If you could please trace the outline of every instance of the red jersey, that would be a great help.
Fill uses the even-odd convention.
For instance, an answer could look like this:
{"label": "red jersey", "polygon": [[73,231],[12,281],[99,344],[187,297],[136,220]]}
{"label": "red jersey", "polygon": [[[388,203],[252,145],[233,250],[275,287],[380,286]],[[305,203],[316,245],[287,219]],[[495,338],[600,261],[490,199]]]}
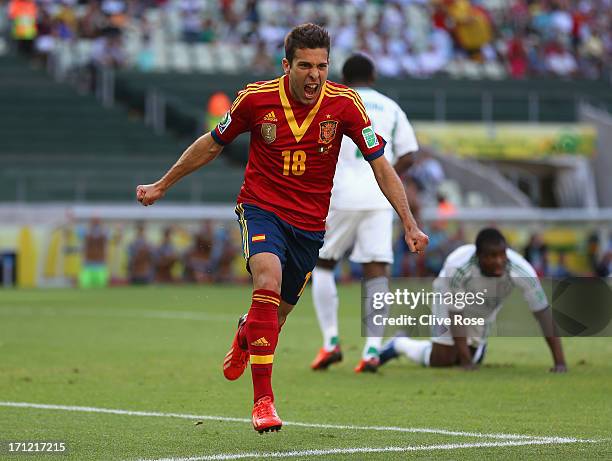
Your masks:
{"label": "red jersey", "polygon": [[366,160],[371,161],[384,154],[385,141],[373,131],[368,115],[358,93],[348,87],[328,81],[324,84],[319,98],[314,105],[305,105],[292,98],[289,89],[288,76],[283,76],[274,80],[247,85],[245,89],[239,92],[229,112],[210,134],[219,145],[228,144],[241,133],[247,131],[251,132],[249,154],[244,181],[237,199],[238,203],[252,204],[271,212],[295,227],[309,231],[320,231],[325,229],[325,220],[327,215],[337,160],[343,135],[349,136],[359,148]]}

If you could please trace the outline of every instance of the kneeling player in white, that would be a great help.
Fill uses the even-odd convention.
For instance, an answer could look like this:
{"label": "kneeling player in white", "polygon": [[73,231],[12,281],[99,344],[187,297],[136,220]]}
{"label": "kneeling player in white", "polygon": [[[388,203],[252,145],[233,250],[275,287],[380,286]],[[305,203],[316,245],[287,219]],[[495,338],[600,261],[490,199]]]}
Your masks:
{"label": "kneeling player in white", "polygon": [[[460,322],[450,322],[450,328],[445,328],[443,333],[434,331],[434,336],[429,340],[417,340],[405,337],[395,337],[386,344],[380,355],[381,364],[400,355],[404,355],[416,363],[433,367],[445,367],[457,365],[469,370],[476,369],[483,359],[487,343],[487,331],[501,307],[501,302],[517,287],[521,290],[526,301],[542,329],[543,334],[552,354],[554,363],[551,372],[563,372],[567,371],[560,339],[555,336],[551,311],[545,294],[533,268],[521,255],[508,248],[504,237],[497,229],[488,228],[480,231],[476,239],[476,245],[463,245],[451,253],[447,258],[439,275],[433,283],[434,293],[473,293],[482,292],[484,286],[494,290],[494,296],[485,297],[486,301],[479,310],[485,325],[456,325]],[[448,318],[468,314],[464,310],[437,304],[432,307],[432,314],[439,318]]]}
{"label": "kneeling player in white", "polygon": [[[393,212],[391,205],[380,191],[372,171],[363,161],[361,152],[351,140],[345,137],[342,142],[333,187],[329,213],[326,220],[326,231],[324,244],[319,253],[319,259],[312,275],[313,300],[324,339],[322,348],[310,366],[315,370],[323,370],[342,359],[338,336],[338,299],[334,273],[335,265],[352,246],[350,261],[363,264],[365,283],[368,299],[372,299],[371,293],[388,291],[387,273],[389,264],[393,262],[392,239],[392,228]],[[400,175],[413,163],[412,154],[419,149],[414,132],[405,114],[395,102],[370,87],[374,83],[375,73],[373,64],[367,57],[357,54],[348,58],[343,67],[343,82],[359,92],[375,130],[388,141],[384,154]],[[369,331],[361,360],[354,371],[376,371],[383,332],[384,331]]]}

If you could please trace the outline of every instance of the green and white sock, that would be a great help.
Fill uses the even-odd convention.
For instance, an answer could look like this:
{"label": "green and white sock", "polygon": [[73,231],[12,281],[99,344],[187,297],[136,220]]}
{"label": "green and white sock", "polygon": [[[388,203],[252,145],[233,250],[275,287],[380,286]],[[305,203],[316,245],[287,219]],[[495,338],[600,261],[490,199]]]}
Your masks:
{"label": "green and white sock", "polygon": [[[384,317],[388,316],[389,307],[386,303],[382,309],[374,309],[373,305],[375,293],[387,293],[389,289],[388,277],[383,276],[370,279],[365,281],[365,294],[367,301],[365,318],[372,319],[374,315],[381,315]],[[366,359],[377,357],[382,346],[382,340],[384,336],[384,326],[374,325],[371,319],[366,325],[366,342],[363,350],[362,357]]]}

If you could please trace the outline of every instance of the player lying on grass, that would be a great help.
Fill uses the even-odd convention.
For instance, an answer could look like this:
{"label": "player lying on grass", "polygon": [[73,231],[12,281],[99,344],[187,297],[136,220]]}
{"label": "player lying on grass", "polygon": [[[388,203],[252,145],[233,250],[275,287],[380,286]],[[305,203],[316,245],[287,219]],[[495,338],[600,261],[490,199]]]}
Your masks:
{"label": "player lying on grass", "polygon": [[[389,202],[382,194],[370,169],[363,160],[361,152],[349,138],[345,137],[342,141],[326,225],[325,241],[319,253],[319,259],[312,275],[312,296],[323,338],[323,345],[311,365],[313,370],[325,370],[332,364],[340,361],[342,357],[338,334],[338,299],[334,270],[337,263],[349,249],[353,247],[349,260],[363,264],[365,295],[367,299],[372,300],[372,293],[388,291],[388,267],[393,261],[392,235],[393,229],[393,211]],[[342,69],[343,82],[356,90],[361,97],[371,119],[373,128],[388,141],[385,147],[385,156],[399,174],[408,169],[413,161],[412,153],[418,151],[418,144],[412,127],[406,115],[394,101],[372,88],[375,78],[375,68],[371,60],[365,56],[357,54],[348,58]],[[361,359],[354,372],[375,372],[378,366],[383,330],[372,327],[368,332]],[[373,313],[372,306],[368,305],[368,312]]]}
{"label": "player lying on grass", "polygon": [[[515,286],[521,290],[526,301],[539,323],[553,357],[554,365],[549,371],[554,372],[566,372],[567,370],[560,339],[555,336],[552,315],[546,296],[532,266],[520,255],[508,247],[504,237],[497,229],[487,228],[480,231],[477,236],[475,245],[463,245],[451,253],[446,259],[440,273],[433,283],[434,293],[482,293],[484,289],[488,290],[483,307],[479,307],[478,316],[484,320],[484,325],[457,325],[462,322],[450,321],[450,327],[434,333],[431,340],[417,340],[406,337],[395,336],[384,346],[380,356],[381,365],[393,358],[404,355],[416,363],[433,367],[445,367],[459,365],[468,370],[474,370],[482,361],[486,352],[488,328],[501,308],[501,302],[509,296]],[[467,308],[462,309],[441,304],[433,304],[431,313],[438,318],[448,318],[458,315],[467,316]]]}
{"label": "player lying on grass", "polygon": [[371,166],[379,186],[402,220],[407,244],[412,251],[422,251],[429,240],[418,228],[411,213],[402,183],[383,155],[385,141],[375,133],[358,94],[345,86],[327,81],[330,42],[328,32],[313,23],[295,27],[285,38],[284,75],[273,80],[251,84],[239,93],[230,110],[213,131],[197,139],[183,154],[174,166],[156,183],[137,186],[137,198],[144,205],[151,205],[182,177],[213,160],[225,146],[243,132],[250,131],[249,158],[242,187],[238,196],[236,211],[241,228],[243,251],[254,288],[249,313],[240,319],[237,332],[223,365],[224,376],[231,381],[240,378],[250,360],[254,392],[253,427],[260,432],[281,429],[282,423],[276,412],[271,382],[272,368],[280,329],[302,293],[314,267],[323,239],[331,189],[342,136],[346,134],[356,143]]}

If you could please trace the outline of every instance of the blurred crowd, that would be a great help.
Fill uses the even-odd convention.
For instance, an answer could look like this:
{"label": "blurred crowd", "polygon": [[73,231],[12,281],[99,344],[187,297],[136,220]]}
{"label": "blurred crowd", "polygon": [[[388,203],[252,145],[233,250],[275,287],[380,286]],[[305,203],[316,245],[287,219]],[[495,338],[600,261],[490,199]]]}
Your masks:
{"label": "blurred crowd", "polygon": [[[97,219],[92,219],[77,240],[67,239],[71,243],[67,248],[71,253],[80,252],[80,262],[67,271],[74,276],[74,282],[85,288],[127,283],[136,285],[186,283],[226,283],[247,282],[248,278],[240,248],[240,236],[234,223],[223,224],[204,220],[194,232],[175,226],[157,228],[154,233],[142,223],[137,223],[133,229],[112,228]],[[612,277],[612,233],[605,239],[598,233],[588,234],[584,242],[577,245],[547,244],[543,233],[533,233],[523,247],[518,243],[525,239],[508,230],[511,246],[531,263],[539,277],[562,278],[576,276]],[[472,241],[473,225],[467,233],[463,225],[444,219],[454,212],[441,197],[438,208],[440,219],[422,225],[431,240],[426,252],[418,255],[410,253],[398,226],[394,250],[394,262],[390,270],[393,277],[428,277],[437,276],[447,256],[458,247]],[[362,265],[349,262],[348,255],[337,268],[337,277],[344,281],[356,281],[362,279]]]}
{"label": "blurred crowd", "polygon": [[[137,223],[131,239],[124,241],[124,229],[118,228],[112,231],[100,219],[94,218],[83,232],[81,239],[82,257],[78,274],[78,282],[81,287],[105,286],[110,283],[127,283],[141,285],[153,283],[179,283],[236,282],[235,265],[238,248],[226,227],[218,225],[209,220],[203,221],[198,230],[192,233],[185,229],[174,226],[164,227],[157,238],[152,238],[144,223]],[[120,252],[120,257],[112,254]],[[181,243],[190,240],[187,245]]]}
{"label": "blurred crowd", "polygon": [[[373,55],[380,74],[392,77],[409,76],[424,77],[474,63],[494,66],[513,78],[540,76],[599,78],[610,68],[612,53],[612,0],[399,0],[389,1],[359,0],[318,2],[294,0],[102,0],[95,1],[63,0],[11,0],[3,2],[10,22],[11,35],[24,51],[44,56],[52,52],[58,43],[84,38],[94,41],[91,51],[91,61],[106,66],[120,67],[135,65],[145,70],[154,68],[155,47],[151,45],[153,35],[164,31],[164,39],[192,44],[205,43],[253,47],[254,52],[247,66],[254,72],[272,74],[276,72],[283,53],[282,44],[285,34],[296,24],[309,21],[325,25],[331,32],[333,49],[343,56],[357,50]],[[131,63],[127,58],[125,32],[129,27],[138,31],[130,40],[140,40],[138,56]],[[154,16],[147,13],[152,10],[158,11]]]}

